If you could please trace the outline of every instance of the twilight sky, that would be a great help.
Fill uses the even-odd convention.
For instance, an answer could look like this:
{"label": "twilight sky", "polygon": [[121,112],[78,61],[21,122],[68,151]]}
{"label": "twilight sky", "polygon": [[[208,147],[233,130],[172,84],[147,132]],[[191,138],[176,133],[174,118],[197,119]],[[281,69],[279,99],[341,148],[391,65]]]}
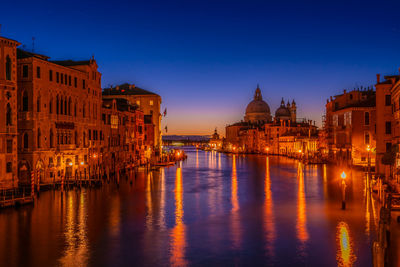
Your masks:
{"label": "twilight sky", "polygon": [[94,54],[103,75],[102,87],[128,82],[160,94],[163,100],[162,111],[167,106],[168,113],[162,124],[168,125],[168,134],[210,134],[216,126],[223,135],[225,125],[241,120],[248,102],[252,100],[257,83],[259,83],[264,98],[274,113],[282,97],[296,100],[298,108],[298,117],[316,120],[320,125],[326,99],[330,96],[358,86],[370,86],[376,82],[376,73],[389,74],[397,73],[400,66],[400,1],[242,1],[197,0],[177,1],[52,1],[3,1],[0,12],[1,35],[22,42],[28,50],[32,50],[32,36],[35,36],[35,52],[42,53],[54,59],[88,59]]}

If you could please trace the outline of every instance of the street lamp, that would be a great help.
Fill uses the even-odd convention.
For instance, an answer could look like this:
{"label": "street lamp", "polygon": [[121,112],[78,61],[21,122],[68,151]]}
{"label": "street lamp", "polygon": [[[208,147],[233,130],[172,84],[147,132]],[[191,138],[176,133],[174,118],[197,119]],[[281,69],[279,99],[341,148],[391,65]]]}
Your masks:
{"label": "street lamp", "polygon": [[368,153],[368,175],[370,172],[370,151],[371,149],[369,144],[366,149]]}
{"label": "street lamp", "polygon": [[265,150],[268,155],[269,153],[269,147],[266,147]]}
{"label": "street lamp", "polygon": [[342,183],[341,182],[342,190],[342,210],[345,210],[346,209],[345,196],[346,183],[345,181],[346,177],[346,173],[344,171],[341,173],[341,177]]}

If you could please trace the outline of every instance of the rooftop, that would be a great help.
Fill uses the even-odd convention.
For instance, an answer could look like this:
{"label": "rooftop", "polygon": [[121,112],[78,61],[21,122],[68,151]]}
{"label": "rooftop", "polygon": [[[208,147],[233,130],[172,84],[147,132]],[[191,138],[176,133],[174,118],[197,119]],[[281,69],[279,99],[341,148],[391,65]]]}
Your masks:
{"label": "rooftop", "polygon": [[115,87],[105,88],[103,90],[103,95],[155,95],[159,96],[157,94],[152,92],[138,87],[134,85],[131,85],[127,83],[125,83]]}

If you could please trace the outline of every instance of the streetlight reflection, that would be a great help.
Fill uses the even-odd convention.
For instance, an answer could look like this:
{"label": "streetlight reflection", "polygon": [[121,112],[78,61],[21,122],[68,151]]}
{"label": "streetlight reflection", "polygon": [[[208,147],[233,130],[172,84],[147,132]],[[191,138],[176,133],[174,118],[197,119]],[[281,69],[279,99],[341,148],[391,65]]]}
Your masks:
{"label": "streetlight reflection", "polygon": [[336,237],[337,241],[337,255],[336,257],[338,266],[346,267],[351,266],[352,266],[356,259],[356,257],[354,254],[352,241],[349,232],[349,226],[344,222],[340,222],[337,227],[337,233]]}
{"label": "streetlight reflection", "polygon": [[297,232],[297,236],[300,242],[303,244],[307,241],[309,237],[306,222],[307,224],[306,211],[306,202],[305,195],[304,180],[303,165],[300,161],[298,164],[298,193],[297,198],[298,196],[297,203],[297,226],[296,224]]}
{"label": "streetlight reflection", "polygon": [[233,155],[232,168],[232,175],[231,196],[231,203],[232,207],[231,212],[231,221],[232,241],[233,247],[237,249],[238,248],[240,247],[240,241],[241,237],[240,228],[239,206],[238,195],[237,173],[236,170],[236,157],[237,156]]}
{"label": "streetlight reflection", "polygon": [[185,259],[186,237],[186,232],[185,225],[183,221],[184,212],[183,207],[183,193],[182,176],[182,172],[181,167],[178,167],[176,171],[175,192],[175,226],[172,230],[171,235],[171,256],[170,261],[172,266],[187,266],[187,263]]}
{"label": "streetlight reflection", "polygon": [[270,173],[269,164],[269,157],[266,157],[265,178],[265,182],[264,191],[265,195],[264,212],[264,224],[266,239],[266,247],[267,255],[270,257],[274,256],[274,242],[276,237],[275,226],[275,220],[273,212],[273,201],[271,187]]}

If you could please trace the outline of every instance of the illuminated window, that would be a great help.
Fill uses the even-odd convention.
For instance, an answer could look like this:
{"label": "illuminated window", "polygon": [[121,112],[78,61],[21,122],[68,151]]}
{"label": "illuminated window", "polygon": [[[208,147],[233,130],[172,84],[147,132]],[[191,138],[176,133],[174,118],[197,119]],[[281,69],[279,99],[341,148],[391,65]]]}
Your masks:
{"label": "illuminated window", "polygon": [[369,145],[370,143],[370,136],[369,132],[366,132],[365,135],[364,141],[366,145]]}
{"label": "illuminated window", "polygon": [[149,104],[151,105],[149,106],[153,106],[153,100],[150,100]]}
{"label": "illuminated window", "polygon": [[136,100],[136,103],[139,107],[140,105],[140,100]]}

